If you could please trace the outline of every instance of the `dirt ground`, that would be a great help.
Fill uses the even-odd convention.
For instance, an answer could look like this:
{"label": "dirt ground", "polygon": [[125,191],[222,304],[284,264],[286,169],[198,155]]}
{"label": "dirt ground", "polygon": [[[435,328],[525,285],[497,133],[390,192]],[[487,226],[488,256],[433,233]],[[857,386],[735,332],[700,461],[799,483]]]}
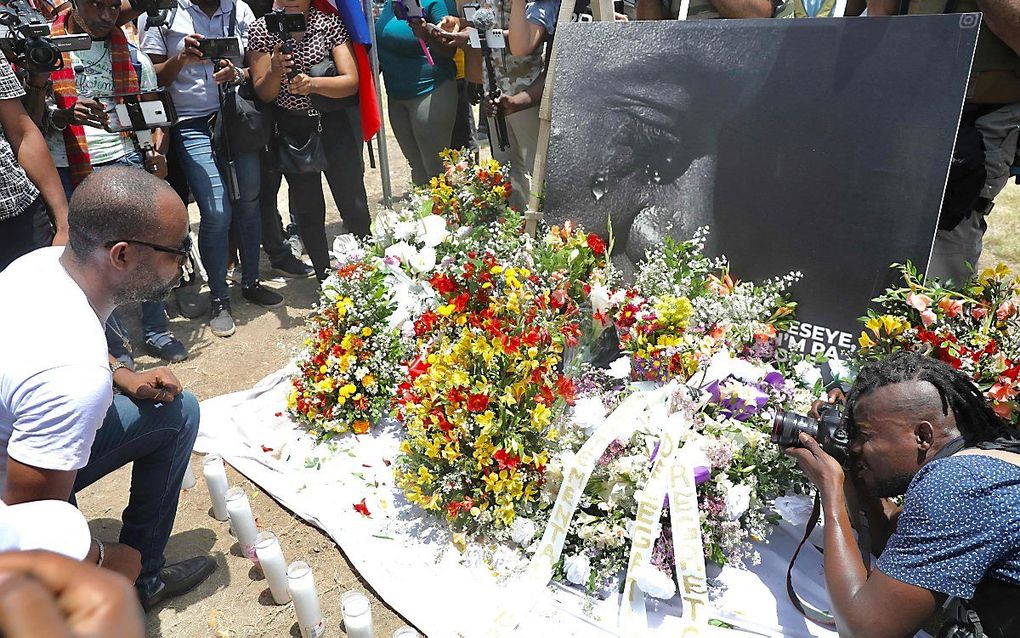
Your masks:
{"label": "dirt ground", "polygon": [[[187,638],[207,637],[300,636],[291,604],[276,607],[262,578],[249,560],[242,557],[226,523],[214,520],[209,513],[210,503],[201,474],[200,457],[196,454],[191,462],[199,484],[182,494],[175,526],[167,551],[168,562],[203,554],[214,555],[219,568],[201,587],[148,615],[147,635]],[[191,358],[171,368],[189,390],[202,399],[249,388],[261,378],[283,366],[301,347],[304,321],[316,299],[315,279],[277,280],[267,278],[267,285],[286,295],[286,306],[267,310],[244,303],[236,286],[231,290],[237,333],[230,338],[218,338],[209,331],[206,321],[171,317],[171,329],[190,349]],[[377,637],[384,638],[406,622],[380,600],[359,576],[333,541],[320,531],[302,522],[239,474],[228,467],[230,483],[247,487],[260,529],[272,530],[279,536],[288,560],[305,559],[313,568],[329,636],[342,636],[339,596],[349,589],[363,591],[370,597]],[[120,512],[126,503],[130,481],[130,468],[123,468],[78,495],[78,503],[91,522],[94,534],[107,541],[117,539]],[[1000,210],[990,217],[990,235],[1012,235],[1009,229],[1020,207],[1020,187],[1010,186],[1000,199]],[[392,135],[388,143],[394,198],[408,190],[409,170]],[[365,181],[373,213],[382,205],[382,183],[379,169],[366,169]],[[137,308],[129,308],[125,314],[136,352],[143,353]],[[327,230],[330,237],[339,232],[340,218],[327,186],[323,185],[327,200]],[[986,251],[983,264],[1002,258],[1013,262],[1018,257],[1003,246],[1001,256]],[[141,367],[159,366],[158,361],[144,354],[136,358]],[[286,185],[279,194],[281,210],[287,210]],[[191,205],[193,227],[197,232],[198,210]],[[168,306],[172,314],[175,310],[172,301]]]}

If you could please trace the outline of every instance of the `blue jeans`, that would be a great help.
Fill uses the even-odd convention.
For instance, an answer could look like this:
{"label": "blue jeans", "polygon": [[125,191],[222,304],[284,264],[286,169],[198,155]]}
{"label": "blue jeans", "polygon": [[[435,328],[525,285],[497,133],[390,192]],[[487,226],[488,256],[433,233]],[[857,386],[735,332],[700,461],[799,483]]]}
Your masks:
{"label": "blue jeans", "polygon": [[119,542],[137,549],[141,554],[142,569],[137,583],[148,592],[158,586],[159,572],[165,563],[164,552],[174,524],[181,486],[199,428],[200,416],[198,400],[190,392],[184,392],[168,404],[134,400],[122,395],[116,395],[92,446],[88,464],[78,471],[73,489],[76,493],[127,464],[133,462],[129,501],[122,514],[122,527]]}
{"label": "blue jeans", "polygon": [[242,286],[253,286],[258,280],[259,252],[261,240],[261,217],[259,203],[260,179],[259,152],[233,153],[240,194],[239,201],[232,202],[214,153],[211,133],[207,117],[200,117],[181,121],[171,129],[171,137],[181,165],[201,213],[198,244],[202,261],[208,274],[212,299],[225,299],[229,297],[226,279],[230,228],[232,219],[237,230],[242,272]]}
{"label": "blue jeans", "polygon": [[[142,301],[142,323],[146,341],[154,342],[161,336],[170,335],[164,301]],[[126,356],[130,360],[130,351],[126,342],[126,331],[116,316],[112,313],[106,327],[106,334],[109,349],[115,358],[122,359]],[[106,168],[117,166],[126,166],[144,169],[142,158],[138,151],[134,151],[114,161],[93,166],[93,171],[98,172]],[[69,202],[73,191],[70,169],[62,167],[57,169],[66,196]],[[117,322],[114,326],[109,322]]]}

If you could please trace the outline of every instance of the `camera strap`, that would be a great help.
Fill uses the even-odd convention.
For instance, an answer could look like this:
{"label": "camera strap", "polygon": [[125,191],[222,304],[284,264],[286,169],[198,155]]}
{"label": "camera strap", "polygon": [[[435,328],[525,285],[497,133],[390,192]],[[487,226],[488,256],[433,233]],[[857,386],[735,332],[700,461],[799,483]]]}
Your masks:
{"label": "camera strap", "polygon": [[788,566],[786,577],[786,586],[789,599],[796,609],[807,619],[823,627],[834,630],[836,626],[835,620],[831,613],[816,608],[809,603],[801,599],[795,590],[792,580],[794,566],[799,554],[819,521],[821,512],[820,495],[816,491],[810,517],[805,527],[805,533],[792,556]]}

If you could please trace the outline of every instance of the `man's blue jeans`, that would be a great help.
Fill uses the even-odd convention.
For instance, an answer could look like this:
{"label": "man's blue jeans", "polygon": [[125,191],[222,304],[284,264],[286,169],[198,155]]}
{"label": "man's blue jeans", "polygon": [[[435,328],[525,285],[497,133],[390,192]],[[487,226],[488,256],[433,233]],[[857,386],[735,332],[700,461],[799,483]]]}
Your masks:
{"label": "man's blue jeans", "polygon": [[116,395],[92,446],[88,465],[78,471],[73,490],[76,493],[125,465],[133,462],[129,501],[122,515],[120,542],[141,552],[142,569],[137,583],[150,592],[158,585],[159,573],[165,562],[164,552],[174,524],[182,482],[198,432],[200,417],[198,400],[190,392],[184,392],[168,404],[134,400],[122,395]]}
{"label": "man's blue jeans", "polygon": [[249,287],[258,281],[259,255],[261,239],[261,217],[259,203],[260,179],[259,152],[234,152],[234,158],[241,199],[232,203],[214,153],[208,118],[200,117],[181,121],[171,129],[172,142],[201,213],[198,244],[202,261],[208,274],[211,297],[215,299],[227,299],[229,295],[226,279],[230,227],[232,218],[237,229],[242,273],[242,286]]}
{"label": "man's blue jeans", "polygon": [[[163,301],[143,301],[141,305],[142,309],[142,323],[146,341],[155,343],[159,341],[159,337],[170,335],[165,305]],[[126,332],[119,318],[112,314],[106,328],[107,341],[112,354],[119,359],[130,358],[130,352],[126,338]],[[125,166],[137,168],[144,170],[143,162],[140,153],[135,151],[114,161],[93,166],[93,170],[97,172],[109,167],[120,166]],[[58,174],[69,202],[73,192],[73,185],[69,168],[58,168]]]}

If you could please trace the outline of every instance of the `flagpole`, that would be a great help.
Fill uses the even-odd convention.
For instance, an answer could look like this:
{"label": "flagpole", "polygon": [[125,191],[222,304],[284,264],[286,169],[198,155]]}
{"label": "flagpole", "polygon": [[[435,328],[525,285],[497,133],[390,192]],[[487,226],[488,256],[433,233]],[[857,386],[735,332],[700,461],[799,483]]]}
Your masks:
{"label": "flagpole", "polygon": [[375,18],[372,0],[362,0],[363,10],[368,23],[371,42],[370,60],[373,74],[378,107],[380,111],[380,125],[377,136],[379,151],[379,159],[384,207],[392,208],[392,191],[389,168],[386,129],[386,117],[382,114],[383,106],[381,92],[380,73],[375,24]]}

